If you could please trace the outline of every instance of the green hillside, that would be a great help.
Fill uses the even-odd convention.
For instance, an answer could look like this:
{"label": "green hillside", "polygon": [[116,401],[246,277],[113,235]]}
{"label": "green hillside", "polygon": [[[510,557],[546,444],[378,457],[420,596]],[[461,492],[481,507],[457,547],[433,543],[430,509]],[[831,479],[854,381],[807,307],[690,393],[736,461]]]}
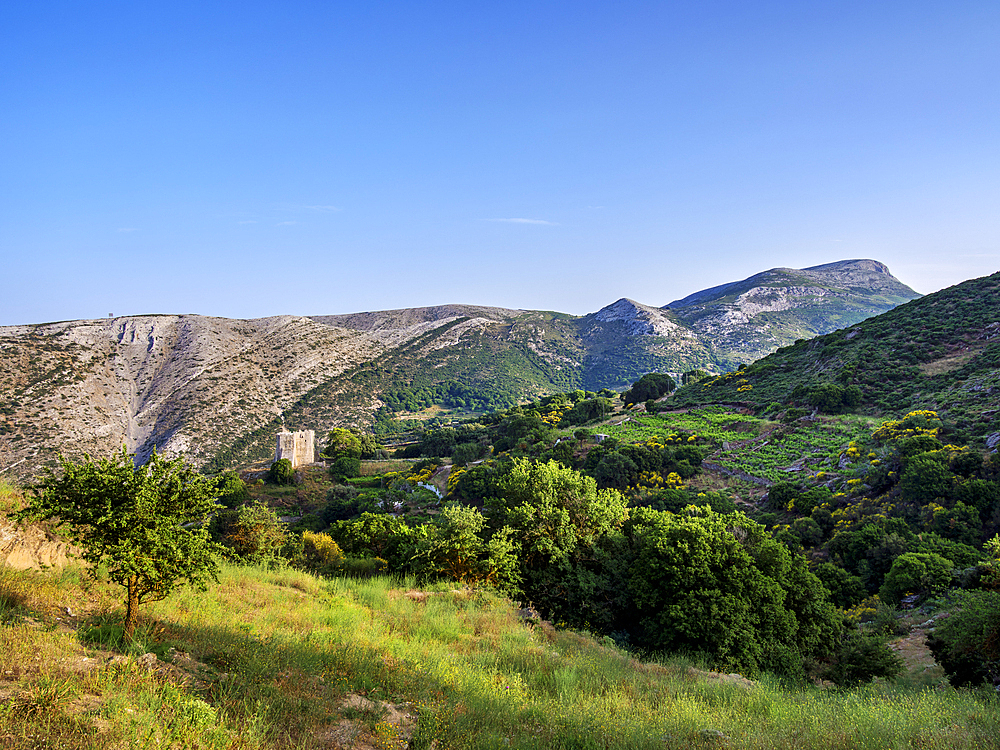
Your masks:
{"label": "green hillside", "polygon": [[917,408],[937,411],[946,421],[946,429],[961,439],[980,441],[1000,427],[1000,273],[969,281],[913,301],[851,327],[785,347],[737,372],[686,387],[675,396],[675,404],[742,403],[759,410],[773,403],[831,412],[854,409],[873,415],[898,415]]}

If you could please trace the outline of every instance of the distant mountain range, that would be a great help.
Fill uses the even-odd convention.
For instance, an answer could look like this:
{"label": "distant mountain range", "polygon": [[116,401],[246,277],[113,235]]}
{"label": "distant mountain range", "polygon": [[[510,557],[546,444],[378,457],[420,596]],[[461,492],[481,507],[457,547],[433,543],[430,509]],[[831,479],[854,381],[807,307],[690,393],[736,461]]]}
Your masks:
{"label": "distant mountain range", "polygon": [[267,454],[281,425],[323,432],[336,425],[371,425],[379,413],[439,405],[457,410],[497,409],[540,394],[575,389],[625,388],[645,372],[729,371],[796,341],[856,324],[920,296],[874,260],[848,260],[800,270],[780,268],[696,293],[659,308],[624,299],[583,317],[553,312],[456,305],[325,316],[233,320],[192,315],[157,315],[0,327],[0,468],[7,476],[28,477],[58,453],[103,455],[124,446],[142,456],[154,449],[169,454],[184,454],[197,465],[218,469]]}

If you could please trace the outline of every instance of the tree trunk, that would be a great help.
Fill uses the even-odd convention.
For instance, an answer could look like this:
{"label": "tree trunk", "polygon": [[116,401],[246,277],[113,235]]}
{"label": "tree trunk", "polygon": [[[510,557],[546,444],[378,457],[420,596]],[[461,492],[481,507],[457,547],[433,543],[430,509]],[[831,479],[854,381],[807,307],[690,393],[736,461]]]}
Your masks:
{"label": "tree trunk", "polygon": [[126,616],[124,624],[124,637],[128,640],[132,640],[137,621],[139,598],[138,586],[139,582],[138,576],[133,576],[128,579],[128,599]]}

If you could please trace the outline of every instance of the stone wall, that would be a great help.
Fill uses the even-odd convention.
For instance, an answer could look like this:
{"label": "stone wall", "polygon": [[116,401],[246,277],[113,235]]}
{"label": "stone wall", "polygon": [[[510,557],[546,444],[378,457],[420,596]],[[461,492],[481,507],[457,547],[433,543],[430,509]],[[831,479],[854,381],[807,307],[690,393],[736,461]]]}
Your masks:
{"label": "stone wall", "polygon": [[315,434],[313,430],[305,430],[296,432],[283,432],[277,433],[275,460],[288,459],[294,468],[315,462]]}

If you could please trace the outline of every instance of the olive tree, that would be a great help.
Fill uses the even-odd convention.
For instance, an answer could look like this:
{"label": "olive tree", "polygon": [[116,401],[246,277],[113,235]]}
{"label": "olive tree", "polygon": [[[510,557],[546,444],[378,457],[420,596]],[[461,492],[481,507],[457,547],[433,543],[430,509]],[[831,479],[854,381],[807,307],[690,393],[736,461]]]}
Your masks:
{"label": "olive tree", "polygon": [[204,523],[217,508],[218,486],[185,465],[182,459],[164,460],[154,452],[145,464],[136,468],[133,457],[124,450],[107,459],[93,460],[88,456],[78,464],[61,457],[59,471],[47,470],[21,517],[37,520],[56,519],[69,525],[72,540],[83,549],[82,558],[90,564],[90,574],[96,577],[99,566],[105,566],[109,579],[127,589],[127,606],[124,624],[125,637],[132,638],[140,604],[166,598],[175,587],[188,583],[204,589],[207,581],[216,579],[218,545],[212,542]]}

